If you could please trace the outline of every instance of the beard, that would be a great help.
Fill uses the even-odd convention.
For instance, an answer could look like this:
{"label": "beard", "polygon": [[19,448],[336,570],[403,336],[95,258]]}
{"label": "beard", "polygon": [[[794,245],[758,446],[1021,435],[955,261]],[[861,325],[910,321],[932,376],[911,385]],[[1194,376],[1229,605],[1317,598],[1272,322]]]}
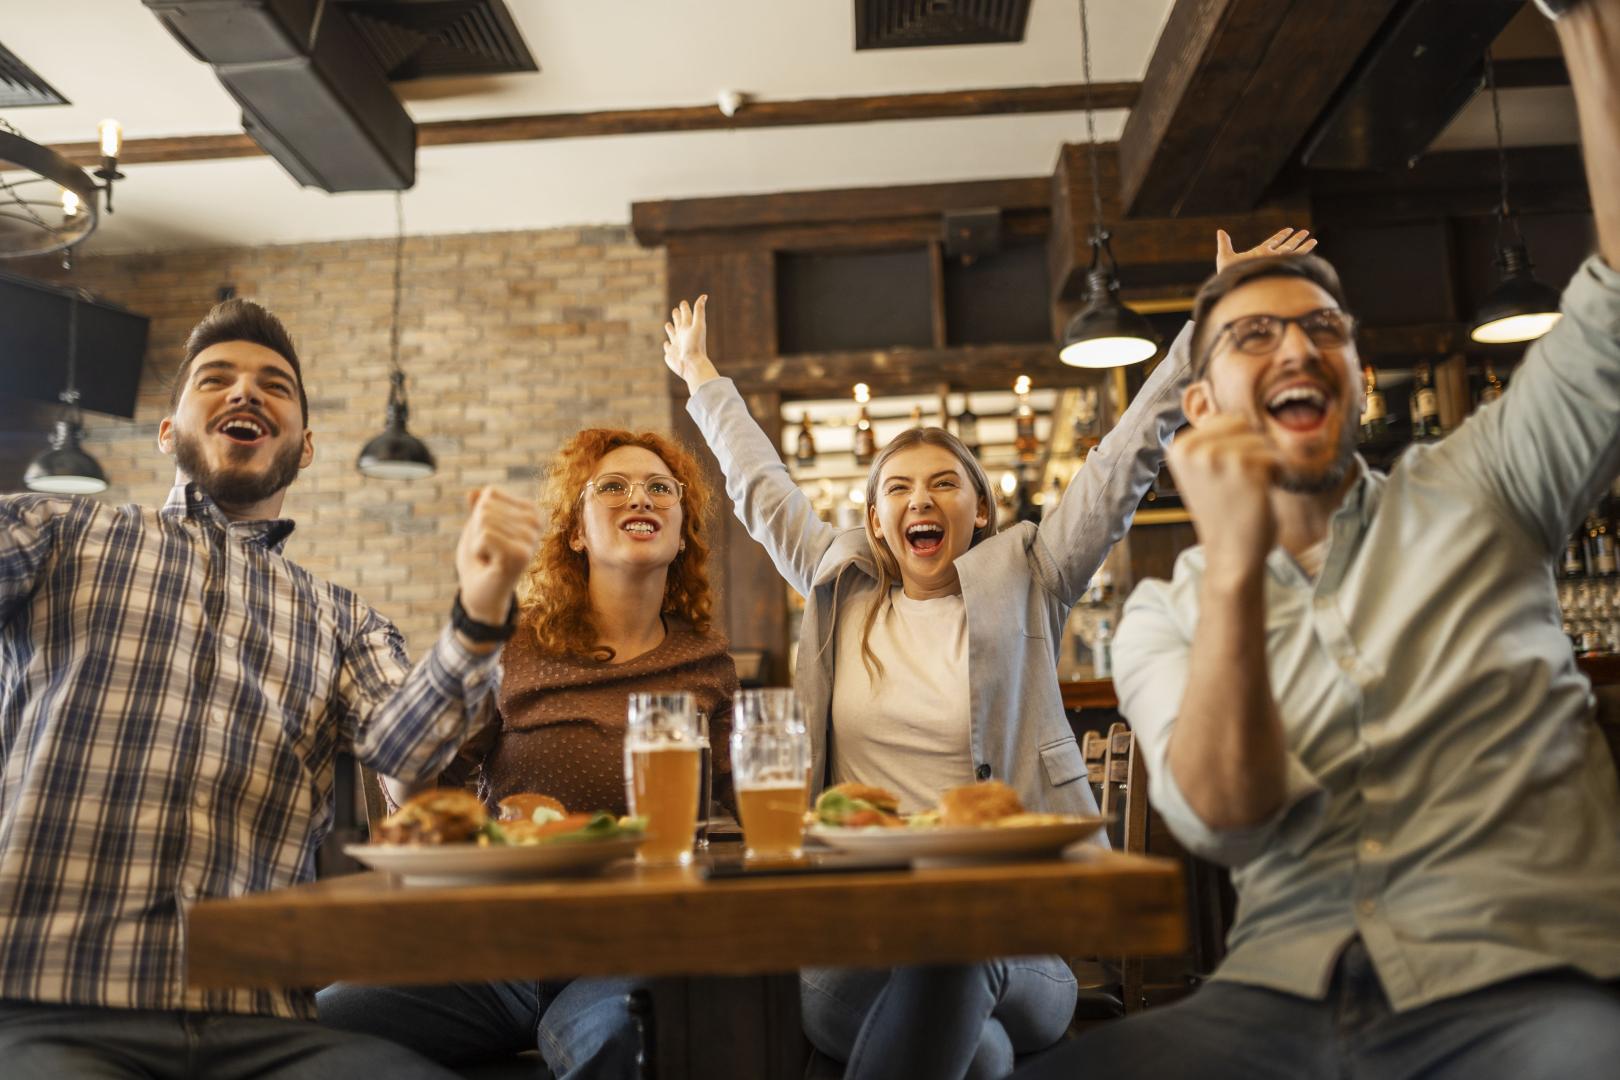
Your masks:
{"label": "beard", "polygon": [[241,461],[237,468],[229,464],[215,469],[207,463],[201,441],[187,432],[175,431],[175,453],[177,465],[220,507],[252,506],[287,488],[297,476],[302,452],[301,442],[294,441],[275,453],[266,469],[255,473],[247,463],[254,453],[251,447],[231,447],[228,457]]}
{"label": "beard", "polygon": [[1284,469],[1276,481],[1276,486],[1284,491],[1295,494],[1314,495],[1328,493],[1337,490],[1344,481],[1353,463],[1358,441],[1358,427],[1341,418],[1341,425],[1338,452],[1333,461],[1313,471]]}

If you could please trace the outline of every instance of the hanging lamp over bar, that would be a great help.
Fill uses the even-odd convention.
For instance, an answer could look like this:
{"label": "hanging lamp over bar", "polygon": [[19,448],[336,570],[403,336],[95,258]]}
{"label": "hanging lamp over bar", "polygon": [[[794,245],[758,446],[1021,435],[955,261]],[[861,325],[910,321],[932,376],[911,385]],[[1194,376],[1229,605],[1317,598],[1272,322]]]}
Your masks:
{"label": "hanging lamp over bar", "polygon": [[359,454],[356,465],[361,474],[371,478],[391,480],[407,480],[427,478],[436,472],[436,462],[426,444],[408,431],[409,408],[405,388],[405,376],[399,361],[404,225],[402,194],[396,191],[396,244],[393,289],[393,304],[390,334],[390,386],[386,412],[385,429],[366,443]]}
{"label": "hanging lamp over bar", "polygon": [[[1500,277],[1499,284],[1488,293],[1476,311],[1470,327],[1470,339],[1487,344],[1517,343],[1533,340],[1545,334],[1561,317],[1559,292],[1533,276],[1533,267],[1517,216],[1510,205],[1504,139],[1492,53],[1487,49],[1484,65],[1493,114],[1500,183],[1500,202],[1497,209],[1498,237],[1496,263]],[[1510,225],[1515,241],[1509,242],[1504,235]]]}
{"label": "hanging lamp over bar", "polygon": [[76,379],[78,304],[81,291],[75,287],[71,290],[68,323],[68,360],[66,384],[59,397],[66,407],[64,415],[56,421],[49,439],[49,448],[31,461],[24,472],[24,483],[30,490],[54,494],[95,494],[106,490],[109,485],[106,475],[100,464],[82,448],[81,441],[83,432]]}
{"label": "hanging lamp over bar", "polygon": [[1089,42],[1089,20],[1086,0],[1080,0],[1080,20],[1084,85],[1086,89],[1086,116],[1093,213],[1091,236],[1092,261],[1087,276],[1086,304],[1067,324],[1059,357],[1065,365],[1087,368],[1111,368],[1143,362],[1158,353],[1159,338],[1146,318],[1120,302],[1117,268],[1103,214],[1097,144],[1092,103],[1092,83]]}

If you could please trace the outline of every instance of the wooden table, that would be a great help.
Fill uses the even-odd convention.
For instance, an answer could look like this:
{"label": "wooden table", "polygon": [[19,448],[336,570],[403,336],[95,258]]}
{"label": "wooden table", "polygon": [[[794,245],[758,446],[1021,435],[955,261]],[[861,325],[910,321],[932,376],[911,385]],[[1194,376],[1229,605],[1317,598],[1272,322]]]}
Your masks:
{"label": "wooden table", "polygon": [[641,870],[626,864],[597,877],[444,888],[404,888],[384,874],[367,873],[258,895],[197,903],[189,918],[189,978],[204,987],[318,987],[334,981],[411,983],[625,974],[729,978],[700,983],[701,989],[758,1005],[757,1026],[769,1029],[754,1048],[716,1045],[702,1030],[721,1021],[732,1032],[749,1023],[710,1002],[688,1008],[701,994],[688,979],[662,980],[655,996],[658,1077],[798,1075],[799,1031],[781,1018],[796,1014],[796,982],[778,976],[805,966],[871,966],[970,961],[1009,955],[1055,953],[1067,956],[1176,953],[1186,945],[1180,866],[1168,860],[1089,850],[1069,860],[707,882],[691,871]]}

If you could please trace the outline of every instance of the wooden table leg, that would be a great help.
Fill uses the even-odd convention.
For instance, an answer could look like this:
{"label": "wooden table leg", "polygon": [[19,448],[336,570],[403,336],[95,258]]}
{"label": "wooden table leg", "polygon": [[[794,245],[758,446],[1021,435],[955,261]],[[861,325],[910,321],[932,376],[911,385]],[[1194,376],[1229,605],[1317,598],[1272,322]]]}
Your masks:
{"label": "wooden table leg", "polygon": [[800,1080],[809,1054],[800,1019],[797,972],[761,976],[731,977],[719,976],[655,979],[650,987],[650,1043],[653,1048],[649,1069],[643,1068],[643,1080]]}

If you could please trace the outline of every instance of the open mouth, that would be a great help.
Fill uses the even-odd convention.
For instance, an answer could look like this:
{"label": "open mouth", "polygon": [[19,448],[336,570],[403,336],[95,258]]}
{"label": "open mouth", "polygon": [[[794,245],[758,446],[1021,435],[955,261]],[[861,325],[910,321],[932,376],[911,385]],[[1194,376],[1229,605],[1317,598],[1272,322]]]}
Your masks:
{"label": "open mouth", "polygon": [[942,526],[932,522],[919,522],[906,527],[905,534],[907,546],[913,554],[923,557],[931,556],[938,552],[942,546],[945,534]]}
{"label": "open mouth", "polygon": [[661,527],[655,522],[649,519],[638,518],[628,520],[620,526],[621,530],[632,537],[639,539],[649,539],[657,535]]}
{"label": "open mouth", "polygon": [[1305,384],[1294,384],[1274,392],[1266,402],[1266,411],[1280,426],[1293,431],[1311,431],[1320,426],[1326,418],[1328,406],[1328,395],[1317,386]]}
{"label": "open mouth", "polygon": [[266,438],[270,433],[268,427],[263,423],[247,415],[237,415],[228,418],[218,425],[216,431],[239,445],[252,445]]}

